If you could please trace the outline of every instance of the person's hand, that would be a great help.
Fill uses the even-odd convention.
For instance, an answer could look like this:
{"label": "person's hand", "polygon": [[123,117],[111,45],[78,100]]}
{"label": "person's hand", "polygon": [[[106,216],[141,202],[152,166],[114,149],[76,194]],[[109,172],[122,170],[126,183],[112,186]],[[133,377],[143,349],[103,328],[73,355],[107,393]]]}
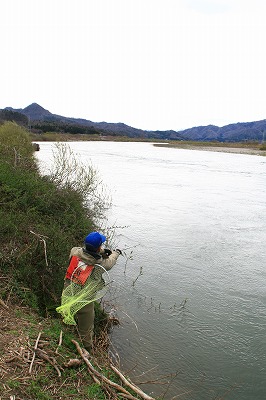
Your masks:
{"label": "person's hand", "polygon": [[119,249],[114,250],[120,255],[122,255],[122,251]]}

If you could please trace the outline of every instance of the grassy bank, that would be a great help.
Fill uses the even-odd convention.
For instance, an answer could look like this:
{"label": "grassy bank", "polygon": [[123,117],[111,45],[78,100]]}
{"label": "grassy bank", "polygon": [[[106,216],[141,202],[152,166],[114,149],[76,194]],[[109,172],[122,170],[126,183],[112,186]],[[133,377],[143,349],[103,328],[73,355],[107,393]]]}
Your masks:
{"label": "grassy bank", "polygon": [[40,176],[35,160],[30,136],[24,129],[13,123],[6,123],[0,126],[0,192],[1,198],[0,221],[0,318],[1,322],[0,341],[0,400],[15,399],[40,400],[61,399],[93,399],[98,400],[126,398],[130,399],[149,398],[137,394],[117,373],[107,354],[110,321],[99,305],[96,308],[96,325],[95,352],[92,356],[80,349],[77,332],[74,327],[64,325],[54,310],[59,304],[70,248],[81,243],[88,232],[98,228],[99,217],[103,216],[110,201],[103,196],[96,196],[99,184],[97,173],[91,166],[84,168],[72,159],[68,149],[64,146],[59,148],[55,170],[48,176]]}

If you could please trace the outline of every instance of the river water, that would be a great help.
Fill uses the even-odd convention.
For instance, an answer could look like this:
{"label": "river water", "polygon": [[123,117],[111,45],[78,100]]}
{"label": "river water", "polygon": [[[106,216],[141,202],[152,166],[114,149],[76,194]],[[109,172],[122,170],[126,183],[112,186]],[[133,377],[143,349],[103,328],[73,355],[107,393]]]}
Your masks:
{"label": "river water", "polygon": [[[75,142],[69,144],[85,164],[91,162],[97,169],[112,195],[113,204],[108,214],[107,226],[117,226],[115,243],[126,254],[111,271],[112,289],[105,303],[115,308],[121,324],[113,329],[112,338],[114,348],[120,356],[122,368],[136,383],[146,382],[141,388],[155,396],[164,395],[166,399],[204,400],[221,399],[261,400],[266,398],[266,270],[265,266],[266,218],[266,157],[156,147],[149,143],[84,142]],[[54,144],[41,142],[37,158],[49,164]],[[164,382],[169,381],[170,385],[163,385],[147,383],[158,378]]]}

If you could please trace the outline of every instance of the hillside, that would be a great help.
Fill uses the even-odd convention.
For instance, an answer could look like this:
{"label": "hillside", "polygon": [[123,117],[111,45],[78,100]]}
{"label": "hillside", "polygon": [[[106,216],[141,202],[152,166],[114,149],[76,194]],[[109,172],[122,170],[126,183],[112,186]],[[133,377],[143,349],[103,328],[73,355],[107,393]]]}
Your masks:
{"label": "hillside", "polygon": [[230,124],[220,127],[213,125],[194,127],[180,131],[169,130],[163,131],[148,131],[135,128],[122,123],[95,122],[85,119],[61,116],[50,112],[36,103],[34,103],[23,109],[14,109],[11,107],[7,107],[3,110],[0,110],[0,120],[3,119],[3,113],[8,111],[21,114],[27,117],[31,128],[41,132],[49,132],[49,131],[69,133],[96,134],[118,136],[124,136],[132,138],[155,139],[180,140],[203,141],[235,142],[246,141],[263,141],[266,130],[266,120]]}

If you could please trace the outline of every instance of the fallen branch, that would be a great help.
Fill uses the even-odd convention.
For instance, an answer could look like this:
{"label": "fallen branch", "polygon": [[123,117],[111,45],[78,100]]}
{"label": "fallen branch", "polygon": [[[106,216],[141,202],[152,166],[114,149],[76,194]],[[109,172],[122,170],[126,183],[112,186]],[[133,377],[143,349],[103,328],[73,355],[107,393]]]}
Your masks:
{"label": "fallen branch", "polygon": [[35,343],[33,355],[30,366],[29,370],[29,374],[33,373],[32,372],[32,369],[36,354],[36,351],[38,347],[38,343],[41,336],[42,332],[39,332],[38,336]]}
{"label": "fallen branch", "polygon": [[118,375],[122,382],[135,392],[135,393],[141,397],[145,400],[156,400],[152,397],[151,397],[145,393],[139,388],[127,380],[123,375],[114,365],[110,364],[110,366],[114,372]]}
{"label": "fallen branch", "polygon": [[44,351],[40,349],[36,349],[35,352],[38,357],[46,361],[52,365],[55,369],[57,372],[59,377],[61,377],[61,372],[57,365],[56,366],[56,361],[47,355]]}
{"label": "fallen branch", "polygon": [[93,376],[102,381],[106,384],[109,385],[117,390],[117,391],[127,395],[128,396],[132,396],[126,398],[133,400],[137,400],[137,398],[133,397],[126,389],[119,385],[113,382],[96,370],[88,359],[84,354],[81,348],[78,343],[74,340],[72,340],[72,342],[76,347],[78,352],[88,367],[89,372],[92,377],[94,377]]}

